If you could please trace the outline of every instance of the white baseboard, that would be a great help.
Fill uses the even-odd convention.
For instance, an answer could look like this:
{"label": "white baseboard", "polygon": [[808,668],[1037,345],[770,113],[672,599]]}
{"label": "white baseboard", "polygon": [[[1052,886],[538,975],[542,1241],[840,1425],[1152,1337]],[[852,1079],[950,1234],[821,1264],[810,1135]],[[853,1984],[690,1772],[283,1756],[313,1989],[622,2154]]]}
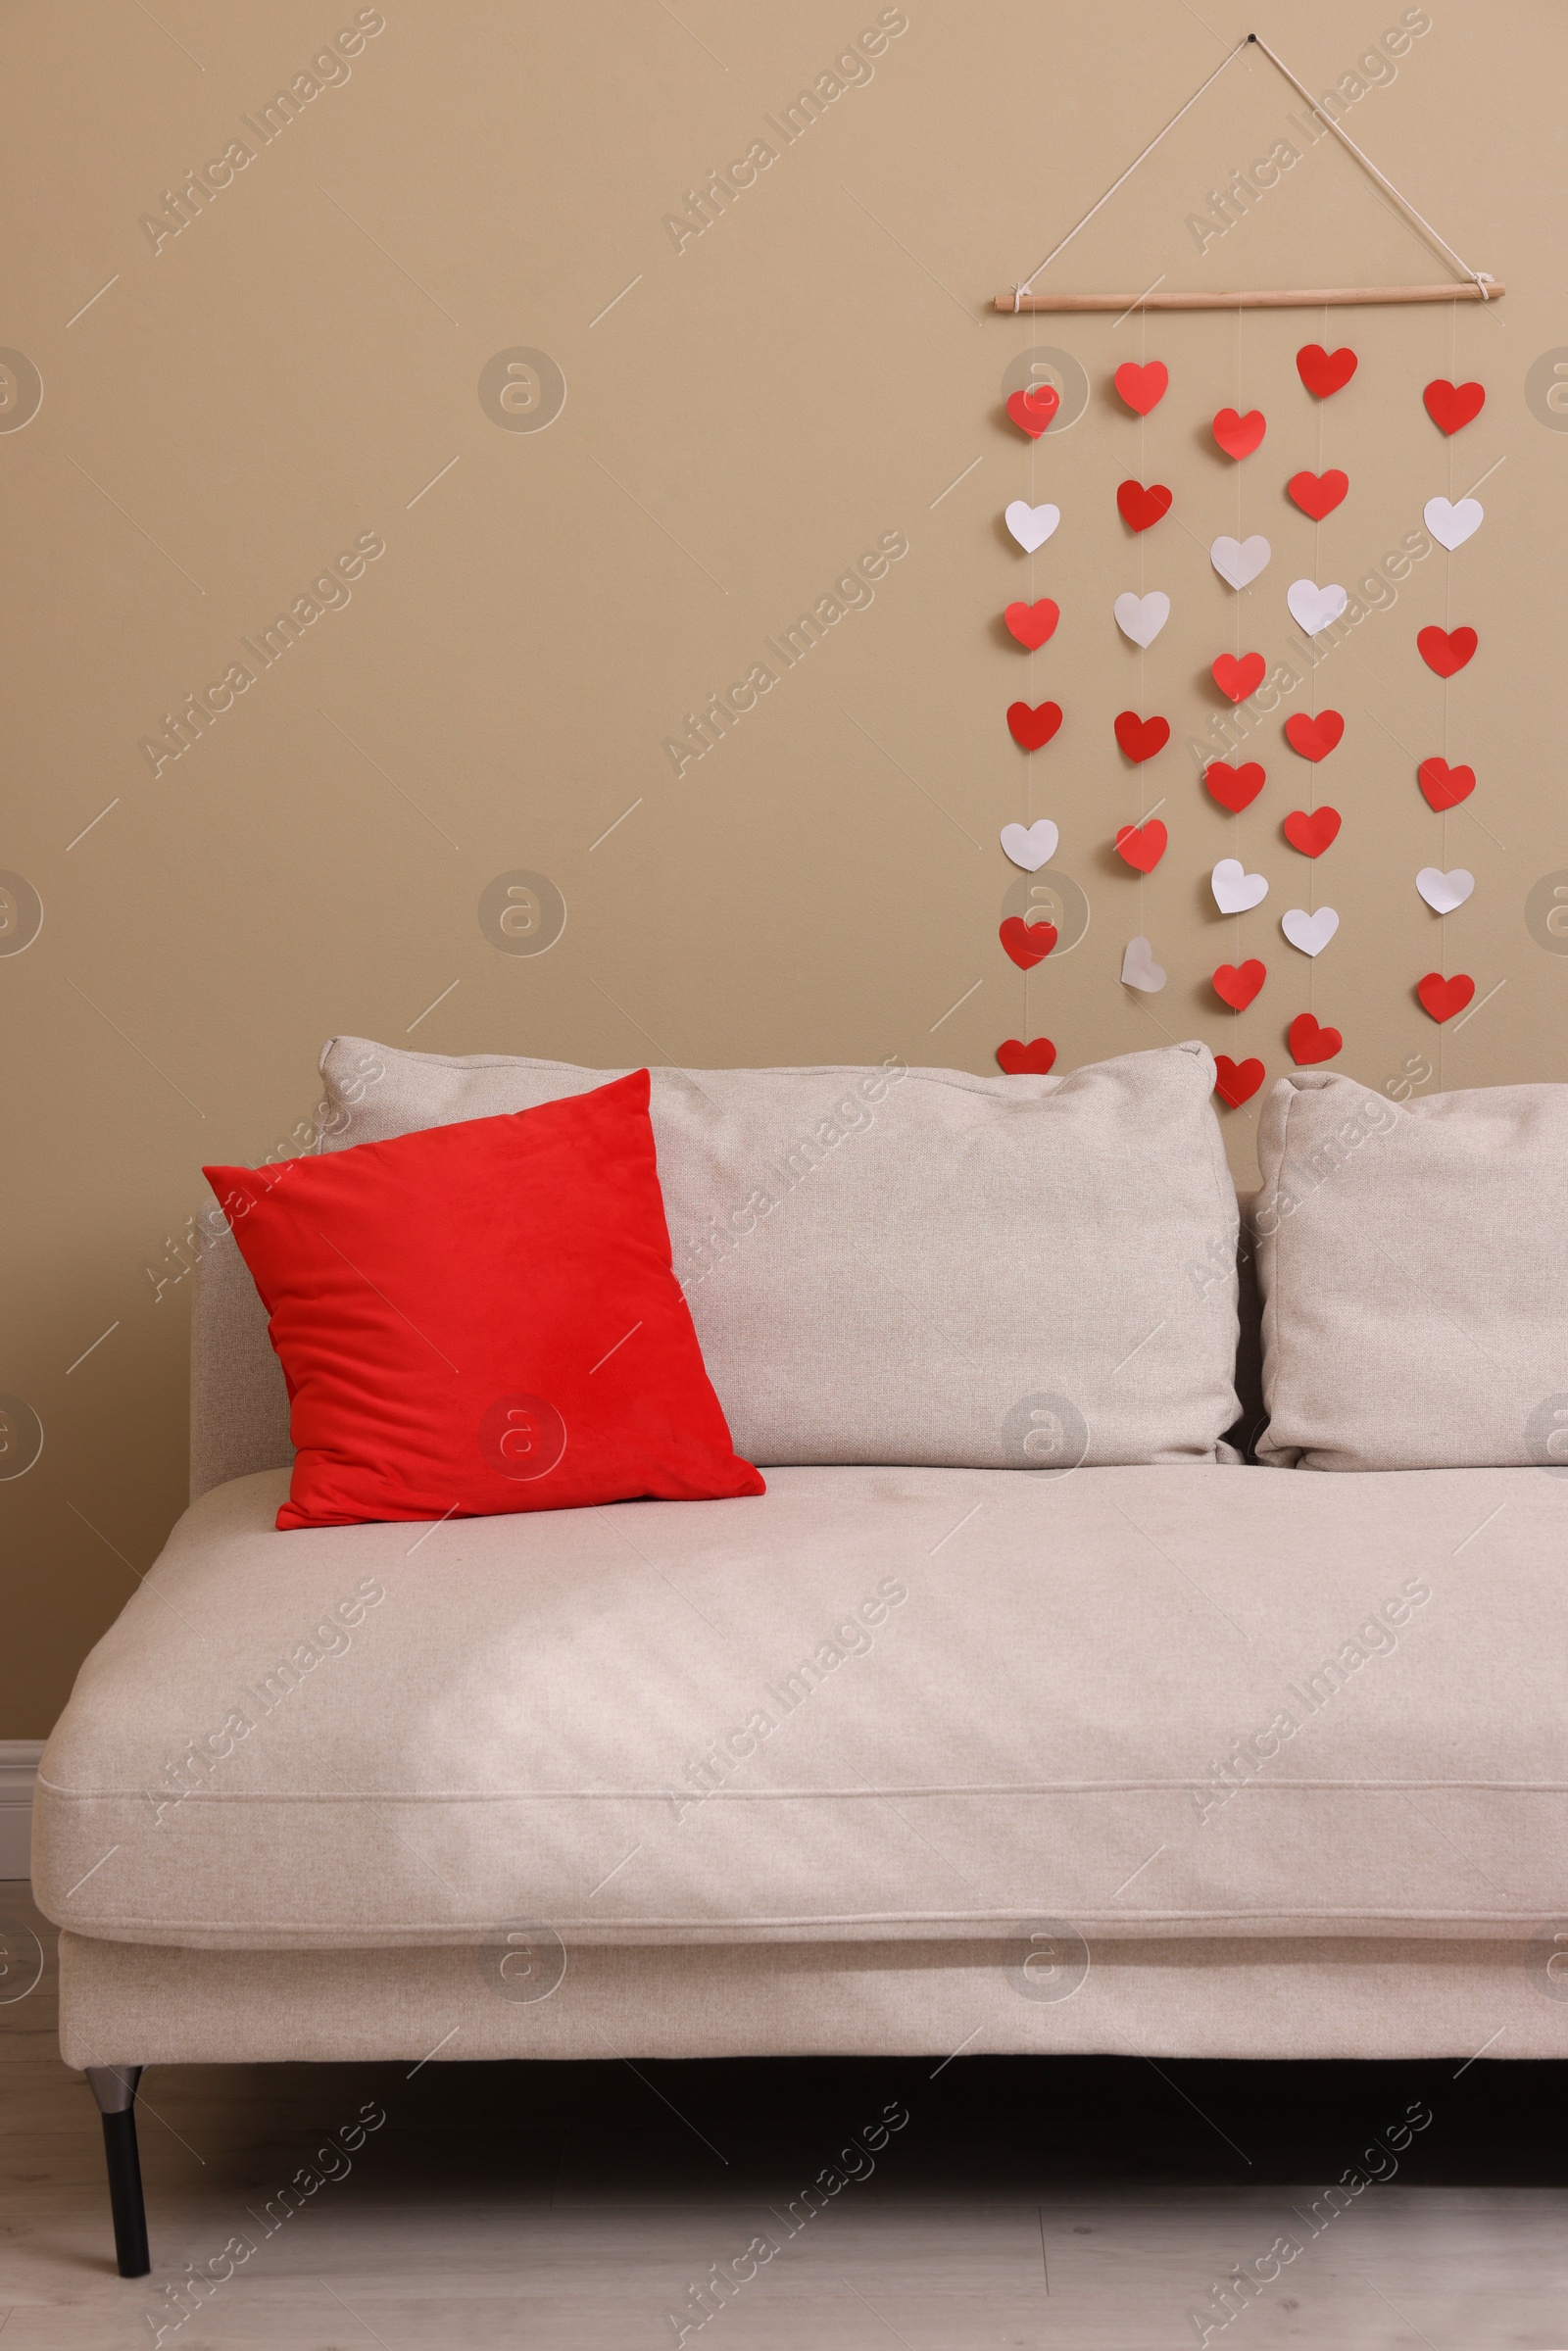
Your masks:
{"label": "white baseboard", "polygon": [[27,1880],[30,1873],[30,1832],[33,1789],[44,1742],[40,1740],[0,1740],[0,1881]]}

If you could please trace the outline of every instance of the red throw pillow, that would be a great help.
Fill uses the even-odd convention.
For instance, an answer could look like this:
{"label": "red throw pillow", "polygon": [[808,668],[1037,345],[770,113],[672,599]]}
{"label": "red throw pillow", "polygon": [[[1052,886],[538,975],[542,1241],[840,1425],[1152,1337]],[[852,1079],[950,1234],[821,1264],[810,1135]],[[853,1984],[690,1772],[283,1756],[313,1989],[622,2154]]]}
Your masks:
{"label": "red throw pillow", "polygon": [[297,1458],[279,1529],[529,1511],[646,1497],[695,1499],[762,1494],[762,1477],[735,1454],[672,1264],[643,1070],[576,1098],[257,1169],[206,1168],[270,1317],[270,1333],[287,1379]]}

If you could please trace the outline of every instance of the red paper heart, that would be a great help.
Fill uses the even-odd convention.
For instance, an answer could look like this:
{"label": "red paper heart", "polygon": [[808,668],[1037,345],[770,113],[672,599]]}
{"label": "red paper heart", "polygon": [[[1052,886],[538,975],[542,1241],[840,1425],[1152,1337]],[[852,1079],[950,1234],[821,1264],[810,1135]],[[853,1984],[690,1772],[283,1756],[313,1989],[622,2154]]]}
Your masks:
{"label": "red paper heart", "polygon": [[1294,475],[1286,485],[1288,494],[1302,511],[1315,520],[1320,520],[1340,505],[1348,493],[1348,477],[1343,470],[1332,468],[1320,475],[1304,470]]}
{"label": "red paper heart", "polygon": [[1049,701],[1033,708],[1020,701],[1009,706],[1006,714],[1009,731],[1021,748],[1031,752],[1048,744],[1061,725],[1062,711],[1058,705]]}
{"label": "red paper heart", "polygon": [[1132,710],[1124,710],[1114,718],[1113,727],[1117,742],[1125,756],[1135,763],[1142,763],[1158,753],[1170,739],[1169,720],[1157,715],[1145,720]]}
{"label": "red paper heart", "polygon": [[1298,810],[1292,812],[1284,821],[1283,830],[1287,841],[1302,855],[1312,858],[1319,857],[1338,837],[1342,824],[1340,812],[1331,807],[1324,806],[1310,812]]}
{"label": "red paper heart", "polygon": [[1234,703],[1240,704],[1261,684],[1266,672],[1265,657],[1259,652],[1250,652],[1238,659],[1229,655],[1218,656],[1211,665],[1211,673],[1219,689]]}
{"label": "red paper heart", "polygon": [[1058,1053],[1054,1043],[1046,1037],[1039,1037],[1026,1044],[1016,1039],[1008,1039],[997,1048],[995,1057],[1005,1074],[1049,1074]]}
{"label": "red paper heart", "polygon": [[1172,505],[1172,492],[1166,487],[1157,483],[1147,487],[1133,479],[1127,479],[1118,486],[1116,497],[1118,509],[1124,520],[1133,531],[1141,532],[1151,527],[1162,517]]}
{"label": "red paper heart", "polygon": [[1215,760],[1209,763],[1203,771],[1203,783],[1213,799],[1232,813],[1239,813],[1256,798],[1266,779],[1266,770],[1255,761],[1234,766],[1227,762]]}
{"label": "red paper heart", "polygon": [[1298,1065],[1312,1064],[1332,1058],[1343,1050],[1343,1037],[1337,1029],[1320,1026],[1311,1012],[1304,1012],[1294,1019],[1289,1026],[1288,1041],[1294,1060]]}
{"label": "red paper heart", "polygon": [[1418,780],[1421,791],[1433,809],[1442,812],[1457,806],[1473,792],[1476,780],[1474,770],[1468,766],[1450,767],[1442,758],[1432,758],[1423,761],[1418,768]]}
{"label": "red paper heart", "polygon": [[1331,354],[1318,344],[1307,344],[1297,353],[1298,371],[1305,388],[1319,399],[1325,399],[1343,387],[1354,373],[1358,364],[1357,355],[1348,347],[1340,347]]}
{"label": "red paper heart", "polygon": [[1019,968],[1028,970],[1045,960],[1057,942],[1057,929],[1049,922],[1026,923],[1020,916],[1005,918],[1000,927],[999,936],[1004,951]]}
{"label": "red paper heart", "polygon": [[1215,1055],[1216,1078],[1214,1089],[1230,1107],[1238,1107],[1257,1092],[1265,1076],[1265,1066],[1259,1058],[1251,1057],[1238,1063],[1225,1053]]}
{"label": "red paper heart", "polygon": [[1472,420],[1481,412],[1487,393],[1480,383],[1472,381],[1456,386],[1446,379],[1435,379],[1424,388],[1424,402],[1432,418],[1446,434],[1452,435]]}
{"label": "red paper heart", "polygon": [[1152,872],[1164,854],[1168,843],[1167,828],[1155,817],[1139,826],[1128,825],[1119,828],[1115,840],[1116,851],[1128,864],[1144,874]]}
{"label": "red paper heart", "polygon": [[1032,439],[1038,439],[1047,429],[1059,406],[1059,396],[1055,388],[1047,382],[1012,393],[1006,401],[1006,412],[1010,419]]}
{"label": "red paper heart", "polygon": [[1128,407],[1143,417],[1156,406],[1168,387],[1168,371],[1163,362],[1153,361],[1142,366],[1128,362],[1117,367],[1113,379],[1115,389]]}
{"label": "red paper heart", "polygon": [[1262,442],[1266,428],[1263,413],[1254,409],[1243,416],[1233,408],[1226,408],[1217,413],[1213,419],[1212,428],[1214,439],[1223,452],[1238,461],[1244,459]]}
{"label": "red paper heart", "polygon": [[1478,637],[1474,628],[1464,627],[1448,632],[1435,626],[1428,626],[1418,632],[1417,645],[1422,658],[1434,672],[1445,679],[1452,677],[1468,663],[1477,649]]}
{"label": "red paper heart", "polygon": [[1218,967],[1212,975],[1212,984],[1221,1001],[1237,1011],[1244,1010],[1255,998],[1266,980],[1266,966],[1259,958],[1249,958],[1239,967],[1229,964]]}
{"label": "red paper heart", "polygon": [[1294,713],[1286,722],[1284,731],[1291,746],[1300,756],[1316,763],[1328,756],[1343,738],[1345,727],[1344,717],[1337,710],[1325,710],[1314,718],[1306,713]]}
{"label": "red paper heart", "polygon": [[1005,625],[1015,640],[1031,650],[1040,649],[1054,633],[1059,620],[1059,607],[1050,598],[1044,598],[1031,605],[1020,602],[1009,604],[1004,615]]}
{"label": "red paper heart", "polygon": [[1425,1011],[1439,1024],[1445,1023],[1469,1004],[1475,995],[1475,982],[1469,975],[1457,974],[1447,979],[1438,972],[1429,972],[1417,985],[1416,994]]}

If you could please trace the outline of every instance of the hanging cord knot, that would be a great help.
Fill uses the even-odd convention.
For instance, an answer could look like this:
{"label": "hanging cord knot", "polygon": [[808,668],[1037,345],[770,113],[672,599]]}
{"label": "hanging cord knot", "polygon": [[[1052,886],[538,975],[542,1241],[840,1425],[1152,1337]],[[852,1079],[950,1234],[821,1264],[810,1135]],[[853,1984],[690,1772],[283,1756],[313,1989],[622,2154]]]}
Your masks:
{"label": "hanging cord knot", "polygon": [[1480,291],[1482,300],[1487,303],[1492,298],[1488,290],[1496,281],[1493,274],[1483,271],[1472,271],[1474,280]]}
{"label": "hanging cord knot", "polygon": [[1015,283],[1013,287],[1014,302],[1013,307],[1014,315],[1018,315],[1021,308],[1021,295],[1026,289],[1026,285]]}

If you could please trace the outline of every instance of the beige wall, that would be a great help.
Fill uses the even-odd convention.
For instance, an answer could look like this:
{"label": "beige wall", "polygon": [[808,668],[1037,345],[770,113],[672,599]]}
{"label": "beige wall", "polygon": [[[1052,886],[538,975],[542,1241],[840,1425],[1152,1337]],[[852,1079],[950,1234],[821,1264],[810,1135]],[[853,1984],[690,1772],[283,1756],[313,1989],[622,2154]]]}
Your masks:
{"label": "beige wall", "polygon": [[[1318,92],[1411,13],[1393,0],[1185,6],[907,0],[907,25],[792,144],[767,124],[879,15],[857,0],[384,4],[384,27],[267,144],[247,122],[356,17],[352,5],[13,0],[0,19],[10,268],[0,337],[40,371],[42,408],[0,443],[7,518],[8,769],[1,863],[40,896],[42,932],[1,962],[10,1170],[1,1387],[40,1417],[42,1457],[0,1490],[6,1562],[4,1735],[39,1735],[182,1503],[188,1295],[164,1245],[204,1202],[202,1159],[259,1159],[312,1110],[319,1043],[340,1028],[441,1052],[514,1050],[598,1063],[920,1059],[987,1070],[1002,1038],[1049,1033],[1065,1066],[1193,1034],[1282,1070],[1286,1021],[1307,1005],[1345,1030],[1344,1066],[1375,1086],[1564,1079],[1567,962],[1526,927],[1531,886],[1568,863],[1558,700],[1566,418],[1526,398],[1529,369],[1568,337],[1561,246],[1565,28],[1556,8],[1430,0],[1430,24],[1348,110],[1347,126],[1474,262],[1511,286],[1495,316],[1446,307],[1334,314],[1361,370],[1320,416],[1293,370],[1322,313],[1011,320],[987,305],[1056,240],[1254,18]],[[1300,103],[1255,52],[1221,80],[1054,269],[1048,283],[1097,289],[1430,280],[1443,270],[1326,138],[1204,251],[1186,222],[1229,172],[1288,138]],[[1282,497],[1289,472],[1344,466],[1351,494],[1321,530],[1319,577],[1352,583],[1483,473],[1486,524],[1455,557],[1433,552],[1326,659],[1317,700],[1346,713],[1346,743],[1315,776],[1280,743],[1281,708],[1257,731],[1270,784],[1238,826],[1205,801],[1187,742],[1221,709],[1206,664],[1237,646],[1292,657],[1284,588],[1313,564],[1313,529]],[[1025,982],[1000,951],[1004,821],[1050,814],[1093,914],[1086,938]],[[1003,372],[1034,344],[1068,350],[1091,386],[1082,419],[1031,448],[1001,415]],[[1170,593],[1174,615],[1143,665],[1143,707],[1172,719],[1172,747],[1133,771],[1110,737],[1141,677],[1109,606],[1139,582]],[[1417,627],[1476,624],[1482,650],[1447,694],[1447,756],[1481,776],[1467,809],[1433,816],[1412,771],[1444,743],[1444,690],[1415,657]],[[569,912],[551,953],[503,953],[478,918],[487,884],[518,868],[550,876]],[[550,355],[567,397],[548,430],[505,430],[477,389],[488,362],[521,346]],[[766,648],[888,533],[908,550],[794,669]],[[365,533],[385,549],[270,668],[243,648]],[[677,775],[663,738],[760,661],[783,673],[723,741]],[[239,660],[257,674],[191,749],[153,767],[139,741]],[[760,139],[781,151],[712,226],[676,244],[684,194]],[[256,153],[175,234],[140,218],[237,138]],[[1240,604],[1210,569],[1208,540],[1240,526],[1271,537],[1274,563]],[[1106,389],[1113,366],[1146,351],[1168,361],[1172,389],[1142,431]],[[1486,411],[1450,447],[1426,420],[1419,393],[1435,374],[1485,381]],[[1283,943],[1276,918],[1310,888],[1342,912],[1341,935],[1314,967]],[[1311,870],[1278,832],[1313,786],[1346,815],[1341,842]],[[1413,1003],[1413,981],[1446,962],[1492,1001],[1442,1034]],[[1270,877],[1269,901],[1238,925],[1214,915],[1207,869],[1229,853]],[[1171,845],[1143,884],[1110,854],[1115,828],[1160,801]],[[1115,483],[1140,469],[1174,489],[1173,514],[1137,542],[1115,516]],[[1214,454],[1206,420],[1226,403],[1265,409],[1268,439],[1241,469]],[[1001,633],[1002,607],[1025,594],[1060,602],[1058,634],[1032,661]],[[1015,496],[1060,504],[1061,528],[1031,564],[999,528]],[[1264,994],[1239,1022],[1217,1005],[1206,975],[1244,954],[1270,965]],[[1060,738],[1026,759],[1003,723],[1015,696],[1064,705]],[[1441,926],[1412,887],[1422,864],[1471,868],[1475,898]],[[1122,989],[1121,955],[1142,931],[1170,976],[1154,998]],[[1255,1106],[1225,1116],[1239,1173],[1250,1171]]]}

